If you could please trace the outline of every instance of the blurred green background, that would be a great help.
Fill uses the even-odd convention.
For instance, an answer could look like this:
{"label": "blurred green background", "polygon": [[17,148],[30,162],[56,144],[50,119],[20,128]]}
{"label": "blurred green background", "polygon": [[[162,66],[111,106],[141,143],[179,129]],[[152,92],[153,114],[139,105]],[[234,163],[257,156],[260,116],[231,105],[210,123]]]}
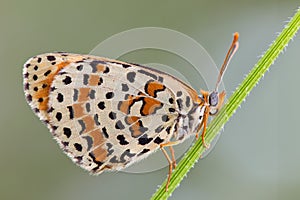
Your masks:
{"label": "blurred green background", "polygon": [[[26,1],[2,0],[0,4],[0,23],[1,27],[0,38],[0,89],[1,93],[0,116],[1,137],[0,142],[0,199],[46,199],[148,199],[167,175],[167,168],[146,174],[106,173],[99,176],[92,176],[75,165],[62,153],[46,128],[34,115],[25,101],[22,87],[22,65],[30,57],[44,52],[59,51],[82,53],[88,53],[99,43],[112,35],[132,28],[152,26],[169,28],[183,33],[193,38],[204,47],[219,67],[222,62],[233,32],[238,31],[240,35],[240,48],[223,79],[229,96],[257,61],[259,56],[264,52],[295,11],[299,5],[299,1],[209,1],[65,1],[58,0],[46,1],[30,0]],[[226,125],[221,137],[214,150],[204,159],[198,162],[174,193],[171,199],[204,199],[208,200],[223,199],[300,199],[300,160],[299,107],[299,63],[300,39],[298,35],[250,95],[247,100]],[[171,59],[167,63],[175,66],[179,64]],[[157,62],[155,58],[149,60],[149,56],[145,62]],[[142,58],[131,62],[144,62]]]}

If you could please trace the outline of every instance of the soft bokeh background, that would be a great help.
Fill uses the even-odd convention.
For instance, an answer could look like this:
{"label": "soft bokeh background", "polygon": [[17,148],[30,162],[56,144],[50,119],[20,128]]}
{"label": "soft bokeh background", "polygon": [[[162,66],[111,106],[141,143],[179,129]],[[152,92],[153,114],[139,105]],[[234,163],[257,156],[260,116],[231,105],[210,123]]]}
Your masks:
{"label": "soft bokeh background", "polygon": [[[281,31],[288,17],[292,16],[299,5],[299,1],[204,1],[147,1],[63,1],[59,0],[45,1],[30,0],[26,1],[2,0],[0,4],[0,89],[1,93],[0,114],[0,199],[57,199],[149,199],[153,193],[166,176],[167,168],[147,174],[105,173],[98,177],[89,175],[71,162],[60,150],[45,126],[34,116],[24,99],[22,87],[22,65],[29,57],[43,52],[62,51],[88,53],[99,43],[112,35],[132,28],[152,26],[170,28],[188,35],[203,45],[219,67],[223,59],[233,32],[237,31],[241,34],[239,51],[230,66],[224,79],[228,95],[234,90],[262,53],[275,38],[277,32]],[[247,100],[226,125],[219,142],[209,156],[197,163],[170,199],[204,199],[208,200],[223,199],[300,199],[300,159],[299,108],[299,63],[300,39],[298,35],[276,62],[260,83],[253,91]],[[156,58],[149,59],[144,60],[132,60],[132,62],[156,62]],[[179,64],[169,59],[168,64],[175,66]]]}

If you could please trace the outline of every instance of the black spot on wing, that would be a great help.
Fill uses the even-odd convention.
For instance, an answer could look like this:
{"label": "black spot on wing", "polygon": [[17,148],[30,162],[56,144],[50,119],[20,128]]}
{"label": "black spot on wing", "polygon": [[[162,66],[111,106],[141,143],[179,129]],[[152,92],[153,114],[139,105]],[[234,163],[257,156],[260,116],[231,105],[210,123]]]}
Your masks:
{"label": "black spot on wing", "polygon": [[123,124],[120,120],[118,120],[115,125],[115,128],[118,129],[122,130],[126,128],[125,127]]}
{"label": "black spot on wing", "polygon": [[148,138],[148,135],[146,134],[142,135],[138,140],[140,145],[145,145],[149,143],[154,139],[152,138]]}
{"label": "black spot on wing", "polygon": [[156,80],[157,80],[157,76],[156,75],[144,70],[141,69],[137,71],[142,74],[143,74],[152,78]]}
{"label": "black spot on wing", "polygon": [[72,83],[72,80],[70,76],[66,76],[64,80],[63,81],[65,85],[69,85],[68,84]]}
{"label": "black spot on wing", "polygon": [[73,100],[75,103],[78,99],[78,90],[76,89],[74,89]]}
{"label": "black spot on wing", "polygon": [[188,96],[186,96],[186,103],[185,101],[186,107],[190,107],[190,97]]}
{"label": "black spot on wing", "polygon": [[119,144],[121,145],[125,145],[129,144],[129,142],[125,140],[127,139],[123,136],[125,135],[118,135],[117,138],[119,140]]}
{"label": "black spot on wing", "polygon": [[64,101],[64,97],[62,93],[58,93],[57,98],[58,102],[60,103]]}
{"label": "black spot on wing", "polygon": [[76,68],[78,71],[82,71],[83,69],[83,65],[81,64],[76,67]]}
{"label": "black spot on wing", "polygon": [[84,85],[88,85],[89,75],[88,74],[84,74],[83,77],[83,83]]}
{"label": "black spot on wing", "polygon": [[82,145],[78,143],[74,143],[74,146],[77,151],[81,152],[83,147],[82,146]]}
{"label": "black spot on wing", "polygon": [[53,56],[49,55],[48,57],[47,55],[47,59],[48,61],[52,61],[56,60],[55,56]]}
{"label": "black spot on wing", "polygon": [[178,91],[176,94],[178,98],[179,97],[182,95],[182,91]]}
{"label": "black spot on wing", "polygon": [[95,99],[95,95],[96,91],[93,89],[91,89],[89,95],[89,96],[91,99]]}
{"label": "black spot on wing", "polygon": [[90,104],[88,101],[85,105],[87,113],[89,113],[91,111]]}
{"label": "black spot on wing", "polygon": [[179,109],[180,111],[183,107],[183,103],[182,99],[177,99],[176,101]]}
{"label": "black spot on wing", "polygon": [[112,112],[109,113],[109,118],[113,120],[117,118],[116,115],[116,113]]}
{"label": "black spot on wing", "polygon": [[128,64],[122,64],[123,68],[128,68],[132,66]]}
{"label": "black spot on wing", "polygon": [[161,137],[156,137],[154,141],[154,143],[159,144],[160,144],[165,140],[160,138]]}
{"label": "black spot on wing", "polygon": [[44,74],[44,76],[48,76],[51,72],[51,70],[47,70]]}
{"label": "black spot on wing", "polygon": [[114,146],[110,143],[106,143],[108,154],[107,152],[107,157],[111,155],[114,151],[112,147]]}
{"label": "black spot on wing", "polygon": [[106,102],[102,101],[97,104],[97,105],[99,109],[104,110],[105,108],[105,103]]}
{"label": "black spot on wing", "polygon": [[163,83],[164,80],[163,77],[159,76],[158,79],[159,82]]}
{"label": "black spot on wing", "polygon": [[122,84],[122,91],[126,92],[130,89],[129,88],[127,84]]}
{"label": "black spot on wing", "polygon": [[155,129],[155,133],[159,133],[165,128],[161,125],[159,126]]}
{"label": "black spot on wing", "polygon": [[97,72],[97,65],[100,64],[104,64],[102,65],[106,64],[106,62],[98,60],[93,60],[95,61],[90,62],[91,68],[92,66],[92,71],[93,73]]}
{"label": "black spot on wing", "polygon": [[63,133],[67,138],[71,138],[70,137],[72,133],[70,128],[66,127],[64,127],[63,129]]}
{"label": "black spot on wing", "polygon": [[112,92],[107,92],[105,96],[106,96],[106,99],[112,99],[114,97],[114,93]]}
{"label": "black spot on wing", "polygon": [[128,149],[124,151],[120,157],[120,161],[121,163],[125,163],[126,162],[125,157],[126,157],[130,158],[136,155],[135,153],[131,153],[130,150],[131,149]]}
{"label": "black spot on wing", "polygon": [[32,97],[29,93],[26,97],[27,101],[30,102],[32,101]]}
{"label": "black spot on wing", "polygon": [[89,136],[84,136],[81,138],[86,139],[87,143],[87,147],[88,145],[87,150],[88,151],[92,148],[93,144],[93,139]]}
{"label": "black spot on wing", "polygon": [[107,130],[104,126],[102,129],[102,132],[105,138],[109,138],[109,136],[107,132]]}
{"label": "black spot on wing", "polygon": [[102,72],[106,74],[109,73],[110,70],[109,67],[106,67],[104,71]]}
{"label": "black spot on wing", "polygon": [[78,120],[79,125],[80,123],[81,129],[79,133],[80,134],[82,134],[86,128],[84,121],[80,119],[81,120]]}
{"label": "black spot on wing", "polygon": [[169,121],[169,119],[168,115],[163,115],[162,117],[162,121],[165,122]]}
{"label": "black spot on wing", "polygon": [[169,125],[166,129],[166,131],[169,135],[170,133],[171,127]]}
{"label": "black spot on wing", "polygon": [[99,121],[99,117],[98,114],[95,114],[94,117],[94,121],[97,126],[101,125]]}
{"label": "black spot on wing", "polygon": [[135,79],[136,73],[134,72],[131,72],[127,73],[127,80],[132,83],[136,80]]}
{"label": "black spot on wing", "polygon": [[62,117],[62,113],[61,112],[57,112],[55,117],[57,117],[55,118],[59,121],[61,121]]}
{"label": "black spot on wing", "polygon": [[72,106],[67,106],[69,113],[69,118],[72,119],[74,118],[74,111]]}
{"label": "black spot on wing", "polygon": [[175,113],[175,109],[173,108],[169,108],[169,110],[168,108],[169,112],[173,113],[174,111]]}
{"label": "black spot on wing", "polygon": [[142,150],[137,156],[140,156],[150,151],[150,149],[146,149],[146,148]]}

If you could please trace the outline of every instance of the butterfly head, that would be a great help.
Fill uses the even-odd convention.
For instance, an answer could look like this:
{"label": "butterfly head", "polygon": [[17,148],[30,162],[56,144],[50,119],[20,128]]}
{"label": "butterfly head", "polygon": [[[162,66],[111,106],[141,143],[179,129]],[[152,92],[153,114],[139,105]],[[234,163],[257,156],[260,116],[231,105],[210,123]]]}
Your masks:
{"label": "butterfly head", "polygon": [[209,96],[208,101],[210,106],[217,106],[218,104],[219,99],[218,94],[218,92],[214,91],[210,93]]}
{"label": "butterfly head", "polygon": [[208,111],[209,115],[213,115],[217,114],[219,110],[223,104],[226,95],[224,90],[220,93],[216,91],[209,92],[202,90],[201,91],[201,95],[199,95],[199,100],[200,98],[202,103],[199,105],[203,105],[208,108]]}

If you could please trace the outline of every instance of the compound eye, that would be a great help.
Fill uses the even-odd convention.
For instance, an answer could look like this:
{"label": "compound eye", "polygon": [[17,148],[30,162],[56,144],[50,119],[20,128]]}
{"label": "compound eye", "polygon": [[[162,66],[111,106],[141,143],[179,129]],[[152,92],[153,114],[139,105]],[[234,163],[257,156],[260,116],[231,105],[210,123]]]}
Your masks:
{"label": "compound eye", "polygon": [[218,93],[214,91],[209,95],[209,102],[210,106],[217,106],[218,104]]}

